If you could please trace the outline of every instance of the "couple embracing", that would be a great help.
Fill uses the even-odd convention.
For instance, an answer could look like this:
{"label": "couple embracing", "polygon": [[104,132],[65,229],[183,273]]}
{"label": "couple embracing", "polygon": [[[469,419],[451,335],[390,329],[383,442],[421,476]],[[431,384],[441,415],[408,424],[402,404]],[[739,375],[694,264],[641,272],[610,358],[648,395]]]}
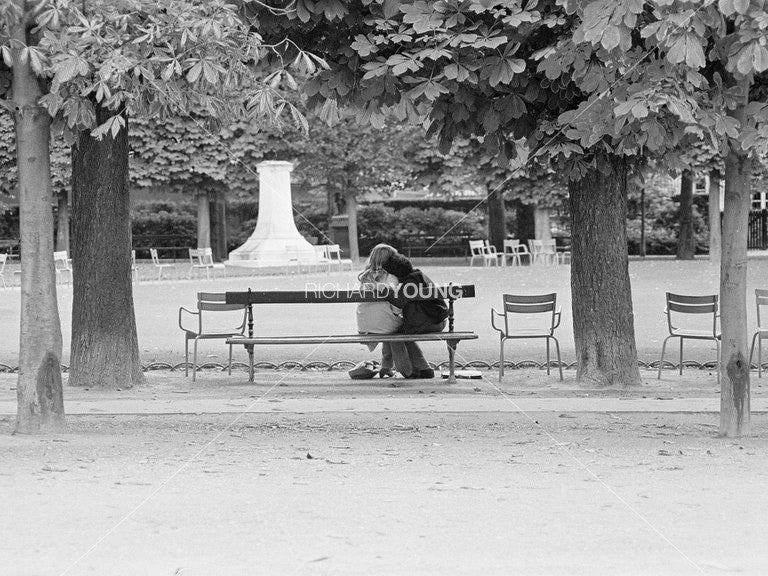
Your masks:
{"label": "couple embracing", "polygon": [[[386,302],[366,302],[359,304],[357,311],[358,331],[363,334],[389,334],[394,333],[417,334],[443,331],[449,310],[444,300],[437,298],[423,300],[413,298],[419,294],[425,294],[433,285],[432,281],[419,270],[414,268],[409,259],[398,253],[396,249],[386,244],[379,244],[373,248],[365,268],[358,277],[362,290],[376,290],[382,288],[397,289],[393,298]],[[406,378],[433,378],[434,374],[417,343],[410,342],[386,342],[382,344],[382,358],[379,373],[380,378],[393,377],[395,369]]]}

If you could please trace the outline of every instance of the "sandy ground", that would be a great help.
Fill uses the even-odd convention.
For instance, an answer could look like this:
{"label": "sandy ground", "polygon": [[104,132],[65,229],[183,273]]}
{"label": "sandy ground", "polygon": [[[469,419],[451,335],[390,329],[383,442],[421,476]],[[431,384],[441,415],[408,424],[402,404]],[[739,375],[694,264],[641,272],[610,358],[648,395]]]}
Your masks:
{"label": "sandy ground", "polygon": [[[736,441],[717,438],[717,396],[710,377],[701,371],[657,380],[644,372],[644,387],[632,390],[586,390],[575,385],[571,371],[563,383],[538,371],[515,371],[498,386],[489,378],[447,386],[441,381],[351,382],[341,373],[283,373],[265,370],[249,386],[241,375],[203,374],[195,385],[178,373],[151,374],[144,388],[110,393],[67,389],[69,432],[43,438],[11,436],[14,377],[0,376],[0,515],[0,572],[3,576],[128,575],[210,576],[306,574],[628,575],[768,574],[768,490],[768,419],[762,382],[756,382],[753,397],[762,411],[753,415],[752,435]],[[191,406],[185,414],[151,414],[151,407],[177,408]]]}

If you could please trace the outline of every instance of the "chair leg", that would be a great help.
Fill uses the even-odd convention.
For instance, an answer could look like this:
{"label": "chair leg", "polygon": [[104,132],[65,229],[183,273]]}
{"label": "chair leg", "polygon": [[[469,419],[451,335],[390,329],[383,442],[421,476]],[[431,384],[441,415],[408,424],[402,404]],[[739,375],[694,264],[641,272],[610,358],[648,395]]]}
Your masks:
{"label": "chair leg", "polygon": [[679,373],[682,377],[683,371],[683,346],[684,338],[680,336],[680,345],[679,366]]}
{"label": "chair leg", "polygon": [[500,351],[499,374],[499,382],[501,383],[504,373],[504,338],[500,336]]}
{"label": "chair leg", "polygon": [[193,383],[196,379],[196,367],[198,340],[199,339],[195,338],[193,348],[193,364],[192,368],[193,372],[192,375]]}
{"label": "chair leg", "polygon": [[[757,339],[759,335],[759,332],[755,332],[752,339],[750,350],[749,363],[750,369],[751,371],[751,366],[754,353],[755,344]],[[758,355],[758,374],[760,378],[760,369],[759,362],[760,358],[759,357],[759,352]]]}
{"label": "chair leg", "polygon": [[229,346],[229,356],[228,371],[228,375],[230,375],[231,377],[232,359],[232,354],[233,346],[231,343]]}
{"label": "chair leg", "polygon": [[674,336],[669,336],[664,339],[662,347],[661,356],[659,364],[657,379],[660,379],[661,375],[661,370],[662,372],[664,358],[666,345],[669,339],[673,337]]}
{"label": "chair leg", "polygon": [[762,348],[762,333],[758,338],[758,377],[761,378],[762,364],[761,356]]}
{"label": "chair leg", "polygon": [[189,357],[188,344],[189,340],[185,336],[185,377],[188,377],[189,373]]}
{"label": "chair leg", "polygon": [[549,338],[546,338],[546,357],[547,375],[550,375],[550,345]]}
{"label": "chair leg", "polygon": [[717,365],[717,374],[718,384],[719,386],[721,381],[720,352],[720,344],[719,340],[715,340],[716,344],[717,362],[716,367]]}
{"label": "chair leg", "polygon": [[556,347],[557,358],[560,378],[561,382],[563,380],[562,365],[560,352],[559,341],[553,335],[552,338],[554,340]]}

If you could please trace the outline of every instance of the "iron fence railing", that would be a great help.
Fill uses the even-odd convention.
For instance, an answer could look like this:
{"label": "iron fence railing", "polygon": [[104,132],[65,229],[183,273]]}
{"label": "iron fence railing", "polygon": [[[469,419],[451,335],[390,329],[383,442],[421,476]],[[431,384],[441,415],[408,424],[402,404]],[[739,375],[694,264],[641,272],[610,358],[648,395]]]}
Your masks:
{"label": "iron fence railing", "polygon": [[159,258],[164,259],[184,259],[188,257],[188,248],[195,248],[197,240],[194,236],[184,235],[133,235],[133,248],[136,252],[137,258],[141,258],[150,259],[149,249],[153,248],[157,249]]}
{"label": "iron fence railing", "polygon": [[768,210],[754,210],[749,213],[748,228],[748,249],[768,249]]}

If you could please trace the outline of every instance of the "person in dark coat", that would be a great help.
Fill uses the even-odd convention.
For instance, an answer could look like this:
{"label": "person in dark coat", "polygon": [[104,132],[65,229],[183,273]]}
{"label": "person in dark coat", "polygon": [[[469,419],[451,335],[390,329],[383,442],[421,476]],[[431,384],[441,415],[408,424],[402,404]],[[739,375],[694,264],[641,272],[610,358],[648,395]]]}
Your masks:
{"label": "person in dark coat", "polygon": [[[399,332],[406,334],[417,334],[435,332],[441,332],[445,328],[448,315],[448,307],[445,301],[439,298],[414,299],[420,295],[428,295],[434,284],[421,270],[415,269],[409,259],[397,253],[391,255],[382,265],[383,269],[397,278],[400,283],[396,293],[390,301],[394,305],[402,309],[403,322]],[[395,363],[399,371],[407,378],[433,378],[434,374],[417,343],[412,341],[405,344],[408,355],[407,359],[395,358]]]}

